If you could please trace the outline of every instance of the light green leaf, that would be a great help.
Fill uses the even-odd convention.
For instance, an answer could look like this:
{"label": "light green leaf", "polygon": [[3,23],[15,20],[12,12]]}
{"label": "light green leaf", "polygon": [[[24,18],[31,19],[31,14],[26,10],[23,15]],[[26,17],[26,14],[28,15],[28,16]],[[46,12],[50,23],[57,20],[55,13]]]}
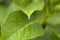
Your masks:
{"label": "light green leaf", "polygon": [[7,8],[3,6],[0,6],[0,25],[1,25],[7,16],[12,12],[18,10],[17,6],[16,8],[12,3],[10,6],[10,7]]}
{"label": "light green leaf", "polygon": [[[2,40],[6,40],[7,39],[7,40],[11,38],[11,40],[15,39],[14,40],[16,40],[19,39],[19,36],[21,40],[23,40],[27,38],[28,39],[28,38],[33,38],[38,36],[43,36],[44,35],[44,32],[43,29],[41,27],[43,26],[41,24],[42,23],[41,21],[45,16],[43,12],[40,12],[40,11],[36,11],[36,13],[35,12],[32,14],[32,16],[31,16],[31,20],[28,20],[28,18],[26,14],[24,14],[22,11],[17,11],[10,14],[9,14],[4,23],[1,25],[2,26],[2,37],[1,37]],[[21,39],[22,36],[22,39]],[[38,18],[36,19],[36,18]],[[38,27],[36,28],[36,27]],[[27,33],[25,34],[25,33]],[[37,14],[36,14],[37,13]],[[34,16],[34,17],[33,16]],[[39,20],[40,20],[40,21]],[[36,23],[37,22],[37,23]],[[40,22],[41,22],[41,23]],[[20,36],[21,35],[21,36]]]}
{"label": "light green leaf", "polygon": [[38,23],[29,23],[31,24],[27,24],[24,28],[22,28],[14,34],[7,39],[8,40],[25,40],[33,38],[38,36],[42,36],[44,33],[44,31],[42,29],[40,24]]}
{"label": "light green leaf", "polygon": [[[30,0],[26,1],[28,0],[23,1],[25,0],[14,0],[14,4],[20,8],[18,9],[21,9],[25,14],[26,12],[26,14],[28,17],[29,19],[31,15],[34,11],[39,10],[43,10],[44,5],[44,1],[42,0],[37,0],[39,1],[33,0],[32,1]],[[26,2],[26,4],[28,4],[28,6],[24,6]],[[32,2],[30,2],[30,1],[31,1]],[[29,2],[29,3],[28,3],[28,2]]]}
{"label": "light green leaf", "polygon": [[55,6],[55,12],[60,12],[60,4],[59,4]]}
{"label": "light green leaf", "polygon": [[[4,23],[8,15],[12,12],[17,10],[20,10],[12,4],[9,7],[0,6],[0,28],[2,24]],[[1,31],[1,28],[0,31]],[[1,32],[0,32],[1,33]],[[1,35],[1,34],[0,35]]]}
{"label": "light green leaf", "polygon": [[0,7],[0,24],[1,24],[3,20],[8,13],[5,11],[7,11],[5,7],[1,6]]}

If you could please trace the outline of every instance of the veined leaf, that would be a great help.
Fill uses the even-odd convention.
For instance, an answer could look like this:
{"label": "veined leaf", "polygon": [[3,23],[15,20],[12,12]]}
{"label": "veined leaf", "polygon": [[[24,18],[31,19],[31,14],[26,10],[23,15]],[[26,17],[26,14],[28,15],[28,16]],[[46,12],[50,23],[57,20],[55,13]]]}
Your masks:
{"label": "veined leaf", "polygon": [[1,25],[4,20],[5,20],[6,16],[7,16],[12,12],[18,10],[17,6],[16,8],[12,3],[10,6],[10,7],[7,8],[3,6],[0,6],[0,23]]}
{"label": "veined leaf", "polygon": [[[23,13],[22,11],[16,11],[16,12],[14,12],[8,15],[8,17],[6,19],[5,22],[1,25],[2,26],[2,37],[1,37],[1,40],[9,40],[11,38],[11,40],[15,39],[14,40],[17,40],[18,39],[18,40],[24,40],[24,39],[33,38],[37,36],[43,36],[44,35],[44,31],[43,31],[41,23],[40,23],[41,21],[45,16],[43,12],[42,13],[40,11],[36,11],[36,13],[35,12],[32,14],[32,16],[31,16],[32,18],[31,18],[31,20],[28,20],[27,15]],[[41,16],[42,14],[43,16]],[[35,17],[32,17],[35,16]],[[37,13],[37,15],[36,14]],[[40,15],[38,16],[38,15]],[[36,19],[36,18],[38,18]],[[36,23],[36,22],[38,22]],[[20,39],[19,38],[20,37]],[[21,37],[23,37],[21,38]],[[35,14],[35,15],[34,14]],[[40,21],[39,20],[40,20]]]}
{"label": "veined leaf", "polygon": [[44,31],[42,29],[40,24],[38,23],[29,23],[31,24],[27,24],[24,28],[22,28],[14,34],[7,39],[8,40],[25,40],[33,38],[38,36],[42,36],[44,33]]}
{"label": "veined leaf", "polygon": [[[7,8],[3,6],[0,6],[0,28],[1,26],[4,22],[8,15],[12,12],[18,10],[18,8],[16,7],[12,4],[11,3],[10,7]],[[1,36],[1,32],[0,33]],[[1,31],[1,28],[0,30]],[[1,39],[0,38],[0,40],[1,40]]]}
{"label": "veined leaf", "polygon": [[[0,40],[60,40],[60,31],[59,33],[60,29],[60,0],[13,0],[13,3],[12,0],[0,0],[0,4],[5,6],[0,6],[0,32],[1,36],[0,34]],[[44,26],[45,29],[43,29]]]}

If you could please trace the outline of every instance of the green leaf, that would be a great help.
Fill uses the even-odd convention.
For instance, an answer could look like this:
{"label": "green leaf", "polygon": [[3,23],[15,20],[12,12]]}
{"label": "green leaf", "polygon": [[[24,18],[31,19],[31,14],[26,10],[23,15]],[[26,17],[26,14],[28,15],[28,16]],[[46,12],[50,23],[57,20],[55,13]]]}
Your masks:
{"label": "green leaf", "polygon": [[[44,1],[43,0],[37,0],[37,1],[36,0],[32,0],[32,2],[30,2],[31,0],[28,0],[28,2],[27,2],[27,0],[24,1],[24,0],[14,0],[14,4],[19,7],[20,10],[21,9],[23,12],[26,13],[27,16],[28,16],[29,19],[31,15],[35,10],[43,10],[43,7],[44,7]],[[25,5],[25,3],[28,4],[28,6],[24,6]],[[23,1],[23,2],[22,1]],[[28,3],[29,2],[29,3]]]}
{"label": "green leaf", "polygon": [[60,4],[59,4],[55,6],[55,12],[60,12]]}
{"label": "green leaf", "polygon": [[[47,28],[46,32],[45,30],[45,35],[41,37],[40,36],[32,39],[28,39],[31,40],[60,40],[60,38],[49,28],[51,27]],[[51,31],[50,32],[50,30],[51,30]]]}
{"label": "green leaf", "polygon": [[0,6],[0,25],[7,14],[6,9],[6,8],[2,6]]}
{"label": "green leaf", "polygon": [[14,11],[19,10],[18,8],[13,5],[15,4],[11,4],[10,7],[7,8],[3,6],[0,6],[0,26],[6,18],[10,13]]}
{"label": "green leaf", "polygon": [[[28,20],[26,15],[24,14],[22,13],[24,12],[17,12],[15,13],[16,12],[9,14],[5,21],[1,26],[2,26],[2,40],[7,40],[4,38],[8,38],[7,37],[15,32],[22,27],[27,23],[28,23]],[[20,13],[20,14],[19,15],[19,13]]]}
{"label": "green leaf", "polygon": [[[48,6],[50,7],[49,11],[50,10],[51,13],[52,11],[52,15],[54,11],[55,13],[57,5],[59,5],[60,4],[60,0],[49,0],[49,2],[50,2]],[[57,7],[57,9],[58,9],[58,8]]]}
{"label": "green leaf", "polygon": [[[6,40],[6,39],[8,40],[9,39],[11,38],[11,40],[16,40],[19,39],[20,36],[20,40],[28,39],[29,38],[30,39],[30,38],[33,38],[38,36],[43,36],[44,35],[44,30],[41,27],[43,26],[41,24],[42,23],[41,20],[43,20],[43,18],[45,17],[44,12],[36,11],[36,13],[35,12],[32,14],[32,16],[31,16],[31,20],[28,20],[28,18],[27,15],[23,13],[22,11],[15,11],[15,12],[9,14],[4,23],[1,25],[2,26],[2,37],[1,37],[1,40]],[[34,18],[33,16],[35,16]],[[36,14],[34,15],[34,14]],[[21,38],[22,37],[22,39]],[[36,18],[37,18],[37,19]],[[40,20],[40,21],[39,21]]]}
{"label": "green leaf", "polygon": [[17,32],[8,38],[7,40],[25,40],[33,38],[38,36],[42,36],[44,33],[44,31],[42,29],[40,24],[38,23],[30,23],[32,24],[27,24],[27,26],[25,26],[25,27],[21,29]]}
{"label": "green leaf", "polygon": [[60,0],[50,0],[51,7],[52,6],[54,6],[60,3]]}
{"label": "green leaf", "polygon": [[60,31],[59,33],[60,29],[60,13],[56,13],[58,14],[53,15],[49,17],[48,16],[47,22],[49,26],[50,28],[51,26],[51,28],[60,38]]}
{"label": "green leaf", "polygon": [[[17,6],[16,8],[12,3],[10,6],[11,7],[6,8],[8,7],[0,6],[0,26],[1,28],[1,26],[5,21],[8,15],[12,12],[18,10]],[[1,29],[0,28],[0,33],[1,33]],[[0,34],[0,35],[1,35],[2,34]]]}

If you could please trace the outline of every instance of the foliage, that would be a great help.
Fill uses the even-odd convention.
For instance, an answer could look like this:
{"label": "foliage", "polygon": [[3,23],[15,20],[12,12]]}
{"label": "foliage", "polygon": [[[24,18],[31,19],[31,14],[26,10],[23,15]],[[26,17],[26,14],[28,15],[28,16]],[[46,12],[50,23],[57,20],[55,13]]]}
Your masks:
{"label": "foliage", "polygon": [[60,40],[60,0],[0,0],[0,40]]}

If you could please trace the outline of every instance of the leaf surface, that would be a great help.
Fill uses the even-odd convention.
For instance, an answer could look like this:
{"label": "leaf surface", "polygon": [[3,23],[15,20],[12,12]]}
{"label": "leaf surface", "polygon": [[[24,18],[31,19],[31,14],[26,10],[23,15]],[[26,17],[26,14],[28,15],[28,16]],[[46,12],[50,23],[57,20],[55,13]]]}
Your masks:
{"label": "leaf surface", "polygon": [[[44,16],[46,16],[44,15],[44,12],[41,12],[41,11],[36,11],[31,15],[31,20],[28,20],[28,18],[26,14],[24,14],[22,11],[16,11],[8,15],[7,19],[5,20],[5,22],[1,25],[2,26],[2,37],[1,37],[2,40],[17,40],[18,39],[18,40],[24,40],[24,39],[33,38],[38,36],[43,36],[44,35],[44,30],[42,29],[42,25],[41,25],[42,21],[41,20],[43,20]],[[34,15],[35,17],[33,17]],[[37,16],[36,13],[37,13]],[[38,16],[38,15],[40,15]],[[35,15],[34,14],[35,14]],[[42,16],[41,15],[42,15]],[[39,16],[40,16],[40,17]],[[37,18],[37,19],[36,18]]]}
{"label": "leaf surface", "polygon": [[[28,17],[29,19],[31,15],[34,11],[39,10],[43,10],[44,5],[44,1],[42,0],[14,0],[14,3],[17,7],[18,5],[18,8],[22,10]],[[27,4],[27,5],[26,6],[26,4]]]}

